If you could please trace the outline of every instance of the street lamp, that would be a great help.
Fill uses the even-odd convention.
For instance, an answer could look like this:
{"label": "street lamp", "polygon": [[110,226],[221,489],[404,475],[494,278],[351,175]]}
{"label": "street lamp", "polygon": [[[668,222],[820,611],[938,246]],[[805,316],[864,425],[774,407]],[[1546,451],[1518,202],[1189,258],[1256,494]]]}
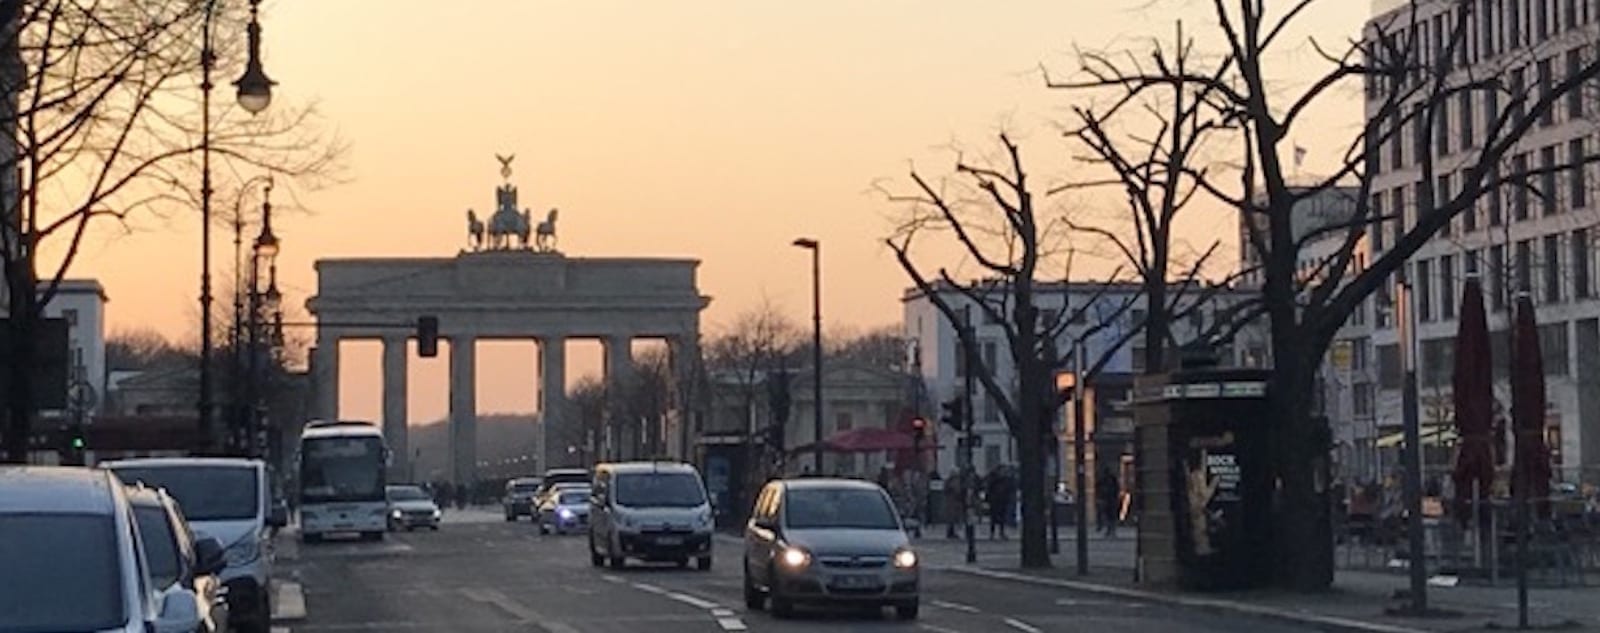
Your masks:
{"label": "street lamp", "polygon": [[[208,0],[205,6],[203,25],[201,59],[202,78],[201,87],[202,130],[200,147],[202,160],[201,204],[202,208],[201,315],[201,346],[199,362],[199,383],[198,422],[202,452],[212,451],[214,439],[212,425],[213,387],[210,369],[212,318],[211,310],[212,298],[210,267],[211,253],[211,92],[214,86],[212,79],[216,58],[212,34],[218,0]],[[270,102],[272,81],[266,77],[260,61],[260,27],[257,19],[259,0],[251,0],[251,21],[248,31],[250,50],[244,75],[237,81],[239,106],[252,114],[262,111]]]}
{"label": "street lamp", "polygon": [[[246,384],[249,389],[248,414],[243,430],[250,447],[245,453],[252,454],[263,449],[255,440],[261,431],[262,404],[258,387],[264,381],[261,373],[263,352],[272,349],[281,339],[281,296],[276,283],[276,259],[281,244],[272,229],[270,195],[272,187],[270,181],[263,191],[262,223],[260,232],[254,241],[250,285],[249,337],[248,344],[249,371]],[[263,318],[268,312],[273,315],[273,332],[263,332]],[[261,287],[262,267],[266,267],[266,288]]]}
{"label": "street lamp", "polygon": [[823,470],[822,438],[823,428],[823,376],[822,367],[823,359],[821,333],[820,257],[820,242],[812,238],[797,238],[792,244],[797,247],[810,250],[812,254],[813,308],[813,380],[814,414],[813,473],[820,475]]}

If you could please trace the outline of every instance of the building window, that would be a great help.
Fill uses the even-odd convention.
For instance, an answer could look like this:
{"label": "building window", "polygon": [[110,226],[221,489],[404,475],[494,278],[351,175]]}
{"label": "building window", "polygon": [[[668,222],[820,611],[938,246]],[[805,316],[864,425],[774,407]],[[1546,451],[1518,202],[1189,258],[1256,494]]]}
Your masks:
{"label": "building window", "polygon": [[1440,156],[1448,155],[1451,151],[1450,144],[1450,117],[1448,100],[1439,100],[1437,109],[1434,114],[1435,118],[1435,155]]}
{"label": "building window", "polygon": [[997,344],[993,341],[984,341],[982,344],[983,364],[992,375],[998,375]]}
{"label": "building window", "polygon": [[1423,386],[1432,387],[1438,387],[1448,385],[1453,374],[1454,354],[1454,338],[1438,338],[1421,341],[1421,355],[1420,380]]}
{"label": "building window", "polygon": [[1500,172],[1497,165],[1490,168],[1488,179],[1489,190],[1487,195],[1488,209],[1488,223],[1490,227],[1497,227],[1503,225],[1503,206],[1502,195],[1503,185],[1500,181]]}
{"label": "building window", "polygon": [[1569,374],[1568,344],[1568,329],[1565,322],[1559,322],[1539,326],[1538,330],[1544,373],[1549,376],[1565,376]]}
{"label": "building window", "polygon": [[1512,195],[1513,199],[1513,220],[1518,221],[1526,221],[1529,216],[1529,207],[1528,154],[1517,154],[1513,159]]}
{"label": "building window", "polygon": [[1480,274],[1480,254],[1478,250],[1468,250],[1463,255],[1464,278],[1476,276]]}
{"label": "building window", "polygon": [[1434,319],[1432,307],[1432,282],[1430,261],[1426,260],[1415,261],[1416,289],[1417,293],[1416,300],[1419,319],[1424,322],[1428,322]]}
{"label": "building window", "polygon": [[1532,271],[1532,246],[1529,240],[1517,241],[1515,248],[1515,281],[1516,285],[1513,291],[1519,293],[1532,291],[1531,277]]}
{"label": "building window", "polygon": [[1527,97],[1526,71],[1522,67],[1512,70],[1509,89],[1510,93],[1510,103],[1511,113],[1509,121],[1513,126],[1525,117]]}
{"label": "building window", "polygon": [[1371,195],[1371,212],[1372,222],[1369,226],[1369,236],[1372,243],[1373,250],[1380,252],[1385,250],[1384,215],[1383,195],[1379,193]]}
{"label": "building window", "polygon": [[1543,216],[1550,216],[1559,213],[1559,206],[1557,205],[1556,146],[1542,148],[1541,153],[1540,195],[1542,203]]}
{"label": "building window", "polygon": [[1467,91],[1460,94],[1459,99],[1458,113],[1460,138],[1460,144],[1463,149],[1475,147],[1475,126],[1473,106],[1473,92]]}
{"label": "building window", "polygon": [[1454,319],[1456,310],[1455,287],[1455,258],[1451,255],[1443,255],[1438,259],[1440,295],[1440,308],[1441,318],[1447,320]]}
{"label": "building window", "polygon": [[1391,137],[1391,151],[1390,162],[1392,170],[1398,170],[1404,167],[1404,153],[1403,148],[1405,135],[1404,130],[1405,125],[1404,121],[1397,118],[1394,122]]}
{"label": "building window", "polygon": [[1371,343],[1369,337],[1358,337],[1350,340],[1351,346],[1351,371],[1363,371],[1367,370],[1370,364],[1369,356]]}
{"label": "building window", "polygon": [[1588,205],[1588,192],[1586,175],[1587,161],[1584,138],[1570,140],[1568,149],[1569,163],[1573,166],[1568,172],[1569,194],[1569,204],[1574,209],[1582,209]]}
{"label": "building window", "polygon": [[[1452,196],[1451,176],[1448,172],[1437,176],[1433,203],[1431,211],[1445,206]],[[1452,227],[1454,219],[1445,221],[1438,232],[1441,237],[1450,237],[1453,231]]]}
{"label": "building window", "polygon": [[1353,400],[1352,405],[1354,415],[1363,418],[1372,416],[1375,403],[1375,397],[1373,385],[1369,382],[1356,382],[1352,387]]}
{"label": "building window", "polygon": [[1590,274],[1591,268],[1591,260],[1588,232],[1587,228],[1580,228],[1573,231],[1571,238],[1571,266],[1573,271],[1574,291],[1574,297],[1579,299],[1590,298],[1593,293]]}
{"label": "building window", "polygon": [[1545,236],[1543,241],[1544,249],[1542,265],[1544,274],[1543,278],[1545,294],[1545,300],[1552,303],[1562,301],[1562,281],[1561,277],[1563,269],[1560,263],[1560,234],[1552,234]]}
{"label": "building window", "polygon": [[1394,217],[1392,225],[1393,229],[1392,242],[1397,246],[1400,242],[1406,229],[1406,223],[1408,212],[1406,201],[1406,187],[1402,185],[1391,191],[1391,200],[1392,208],[1391,213]]}
{"label": "building window", "polygon": [[854,428],[853,421],[853,415],[849,412],[838,412],[835,417],[835,431],[839,432],[852,430]]}
{"label": "building window", "polygon": [[[1567,120],[1576,120],[1583,117],[1584,111],[1585,91],[1581,86],[1567,92],[1567,109],[1568,113]],[[1575,48],[1567,51],[1566,56],[1566,69],[1567,77],[1574,77],[1582,72],[1582,49]]]}
{"label": "building window", "polygon": [[1504,245],[1495,244],[1490,247],[1489,268],[1489,288],[1491,309],[1498,311],[1505,310],[1507,297],[1505,279],[1506,275]]}
{"label": "building window", "polygon": [[61,317],[66,323],[69,328],[74,328],[78,326],[79,320],[79,312],[75,309],[64,309],[61,313]]}
{"label": "building window", "polygon": [[[1536,71],[1539,84],[1539,97],[1541,101],[1549,98],[1553,91],[1553,66],[1551,58],[1537,61]],[[1540,115],[1540,126],[1550,126],[1554,124],[1555,120],[1554,114],[1555,110],[1554,104],[1550,104]]]}
{"label": "building window", "polygon": [[1385,389],[1396,389],[1401,388],[1402,372],[1399,344],[1386,344],[1377,346],[1379,377],[1380,386]]}

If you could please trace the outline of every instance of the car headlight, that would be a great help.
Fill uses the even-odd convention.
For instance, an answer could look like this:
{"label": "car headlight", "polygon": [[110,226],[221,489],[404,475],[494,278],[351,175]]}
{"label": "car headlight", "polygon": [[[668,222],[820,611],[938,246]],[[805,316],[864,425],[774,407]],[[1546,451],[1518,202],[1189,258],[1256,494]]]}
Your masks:
{"label": "car headlight", "polygon": [[905,569],[915,568],[918,563],[918,559],[914,551],[907,549],[901,549],[896,552],[893,557],[893,563],[896,568]]}
{"label": "car headlight", "polygon": [[701,527],[708,527],[712,522],[712,514],[709,509],[701,512],[696,516],[696,524]]}
{"label": "car headlight", "polygon": [[228,566],[240,566],[251,563],[259,557],[260,553],[259,543],[256,538],[247,537],[229,546],[225,551],[225,561]]}
{"label": "car headlight", "polygon": [[566,507],[562,507],[557,509],[557,514],[561,519],[566,520],[570,520],[575,517],[573,511]]}
{"label": "car headlight", "polygon": [[437,519],[441,517],[441,510],[437,508],[433,508],[431,512],[432,518]]}
{"label": "car headlight", "polygon": [[391,511],[390,514],[391,517],[397,520],[403,518],[403,513],[400,509],[396,508]]}
{"label": "car headlight", "polygon": [[797,547],[790,546],[785,548],[780,555],[780,562],[787,567],[794,569],[800,569],[805,567],[809,564],[811,557],[805,550]]}

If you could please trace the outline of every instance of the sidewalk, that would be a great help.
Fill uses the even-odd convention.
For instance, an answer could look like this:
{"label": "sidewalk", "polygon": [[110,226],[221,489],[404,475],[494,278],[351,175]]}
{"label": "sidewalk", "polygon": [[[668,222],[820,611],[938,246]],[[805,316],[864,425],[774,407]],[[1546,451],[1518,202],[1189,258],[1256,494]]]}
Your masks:
{"label": "sidewalk", "polygon": [[[1514,587],[1431,586],[1428,593],[1430,606],[1450,613],[1446,616],[1423,618],[1399,617],[1386,612],[1399,603],[1394,597],[1410,586],[1404,574],[1340,570],[1330,591],[1312,595],[1272,590],[1214,594],[1188,593],[1137,586],[1133,581],[1134,531],[1125,527],[1113,538],[1091,535],[1089,542],[1090,573],[1085,577],[1075,574],[1075,531],[1064,525],[1060,537],[1060,553],[1053,555],[1055,568],[1043,570],[1020,570],[1017,540],[989,541],[985,530],[976,544],[978,562],[974,565],[965,564],[965,541],[945,539],[942,527],[917,540],[918,551],[930,567],[1008,582],[1025,582],[1055,586],[1066,589],[1225,613],[1250,615],[1310,625],[1325,630],[1384,632],[1481,630],[1488,628],[1516,628],[1516,593]],[[1531,623],[1541,628],[1574,631],[1600,631],[1600,592],[1593,587],[1530,590]]]}

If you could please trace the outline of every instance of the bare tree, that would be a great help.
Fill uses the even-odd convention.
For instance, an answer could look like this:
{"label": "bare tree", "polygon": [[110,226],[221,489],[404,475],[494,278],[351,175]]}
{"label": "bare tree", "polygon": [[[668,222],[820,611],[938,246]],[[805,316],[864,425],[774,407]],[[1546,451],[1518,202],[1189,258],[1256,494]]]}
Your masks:
{"label": "bare tree", "polygon": [[897,325],[887,325],[856,333],[837,333],[825,341],[827,360],[854,363],[873,368],[900,371],[905,369],[907,357],[906,340]]}
{"label": "bare tree", "polygon": [[193,357],[191,353],[152,329],[141,328],[113,333],[107,340],[105,352],[107,368],[111,370],[138,370],[161,366],[171,367],[191,362]]}
{"label": "bare tree", "polygon": [[[1192,94],[1205,94],[1212,116],[1229,124],[1237,151],[1227,174],[1191,162],[1186,171],[1205,191],[1241,212],[1248,246],[1262,263],[1262,300],[1269,323],[1272,366],[1269,393],[1276,416],[1270,431],[1274,474],[1280,494],[1275,498],[1276,553],[1280,582],[1297,589],[1316,590],[1331,584],[1333,565],[1330,508],[1325,495],[1330,433],[1326,420],[1312,415],[1317,369],[1333,338],[1352,312],[1405,268],[1405,261],[1458,216],[1502,188],[1531,186],[1542,171],[1572,169],[1572,164],[1503,171],[1509,157],[1523,148],[1523,140],[1567,94],[1600,77],[1600,60],[1587,59],[1558,79],[1547,77],[1518,84],[1507,79],[1523,75],[1509,70],[1539,58],[1550,37],[1533,42],[1494,19],[1511,43],[1510,50],[1486,52],[1484,63],[1462,64],[1468,33],[1474,3],[1419,0],[1370,24],[1360,40],[1333,46],[1311,41],[1327,65],[1322,73],[1286,85],[1274,61],[1283,58],[1287,30],[1304,21],[1317,0],[1277,3],[1270,14],[1266,0],[1212,1],[1212,8],[1224,51],[1207,69],[1144,67],[1135,56],[1060,86],[1079,89],[1181,85]],[[1307,117],[1318,104],[1342,98],[1339,91],[1365,93],[1369,117],[1344,147],[1340,166],[1315,182],[1294,187],[1287,158],[1297,130],[1322,124]],[[1340,185],[1359,188],[1353,217],[1308,231],[1296,231],[1296,205]],[[1504,107],[1484,108],[1471,140],[1448,151],[1434,142],[1462,94],[1491,96]],[[1339,235],[1344,245],[1307,280],[1300,267],[1303,246],[1326,235]],[[1415,187],[1415,204],[1385,209],[1372,205],[1375,184],[1402,177]],[[1361,239],[1392,234],[1392,240],[1361,267],[1353,264]],[[1379,151],[1403,143],[1407,160],[1392,165]],[[1439,174],[1454,173],[1453,191],[1435,191]]]}
{"label": "bare tree", "polygon": [[[751,420],[759,419],[756,412],[768,393],[768,381],[771,374],[799,366],[798,355],[803,337],[799,326],[769,301],[764,301],[739,315],[727,326],[708,338],[704,353],[707,372],[719,381],[732,383],[740,401],[740,408]],[[769,437],[781,435],[781,430],[746,428],[750,432],[765,433]],[[778,456],[769,454],[762,464],[775,460]]]}
{"label": "bare tree", "polygon": [[[0,0],[0,206],[0,259],[4,262],[8,355],[4,362],[12,368],[32,368],[40,356],[36,334],[43,307],[52,300],[92,226],[130,222],[137,214],[188,210],[200,193],[191,189],[194,153],[200,148],[199,113],[192,110],[201,57],[200,37],[207,3],[125,0],[85,3],[74,0]],[[253,118],[222,115],[213,127],[209,145],[219,158],[293,177],[321,172],[336,160],[340,147],[321,141],[308,123],[309,108],[287,114]],[[29,379],[8,380],[3,438],[7,461],[24,461],[37,395]],[[220,32],[242,32],[243,15],[236,8],[216,14]],[[237,51],[239,41],[222,41],[221,52]],[[53,253],[51,260],[40,260],[41,249]]]}
{"label": "bare tree", "polygon": [[[1202,274],[1223,245],[1217,238],[1190,257],[1187,244],[1175,235],[1178,216],[1204,193],[1198,180],[1207,173],[1208,142],[1228,124],[1207,105],[1216,89],[1212,83],[1193,86],[1181,83],[1093,86],[1054,83],[1046,74],[1046,86],[1063,89],[1090,105],[1074,105],[1066,134],[1088,152],[1076,159],[1090,168],[1084,178],[1051,189],[1052,194],[1071,191],[1109,191],[1127,205],[1109,224],[1068,217],[1068,225],[1076,232],[1096,237],[1111,247],[1114,258],[1122,260],[1136,275],[1144,296],[1143,367],[1146,373],[1164,373],[1176,359],[1170,352],[1181,344],[1173,332],[1173,323],[1202,309],[1234,280],[1200,284]],[[1186,75],[1196,54],[1194,39],[1185,37],[1180,23],[1173,46],[1168,48],[1154,42],[1151,61],[1158,71]],[[1085,73],[1104,78],[1116,75],[1116,63],[1106,55],[1082,51],[1079,62]],[[1220,322],[1233,322],[1229,317],[1259,309],[1256,301],[1230,301]],[[1094,97],[1110,97],[1107,106],[1094,107]]]}
{"label": "bare tree", "polygon": [[[909,175],[915,190],[908,194],[889,193],[890,200],[910,204],[910,215],[886,242],[917,290],[951,323],[966,323],[968,306],[972,308],[971,318],[998,324],[1004,332],[1009,358],[995,362],[1015,363],[1016,384],[1003,383],[996,367],[986,367],[971,328],[958,329],[959,344],[973,363],[969,368],[1016,440],[1022,508],[1021,564],[1026,567],[1048,567],[1044,465],[1054,442],[1053,421],[1063,399],[1055,386],[1055,375],[1072,360],[1057,348],[1071,323],[1087,323],[1089,313],[1098,317],[1073,338],[1088,339],[1118,320],[1135,305],[1137,297],[1128,295],[1109,312],[1102,311],[1109,303],[1101,300],[1115,281],[1097,284],[1088,301],[1059,312],[1052,323],[1042,319],[1038,300],[1042,281],[1051,279],[1047,269],[1062,265],[1063,275],[1056,281],[1071,277],[1071,256],[1055,248],[1066,223],[1043,216],[1036,208],[1036,193],[1026,171],[1019,147],[1004,133],[998,139],[1003,152],[995,168],[958,158],[955,169],[957,177],[933,183],[914,171]],[[963,284],[943,266],[934,274],[925,274],[912,255],[913,244],[919,235],[952,233],[967,255],[982,268],[983,278]],[[1105,367],[1114,353],[1140,330],[1135,322],[1093,360],[1085,363],[1091,376]]]}

